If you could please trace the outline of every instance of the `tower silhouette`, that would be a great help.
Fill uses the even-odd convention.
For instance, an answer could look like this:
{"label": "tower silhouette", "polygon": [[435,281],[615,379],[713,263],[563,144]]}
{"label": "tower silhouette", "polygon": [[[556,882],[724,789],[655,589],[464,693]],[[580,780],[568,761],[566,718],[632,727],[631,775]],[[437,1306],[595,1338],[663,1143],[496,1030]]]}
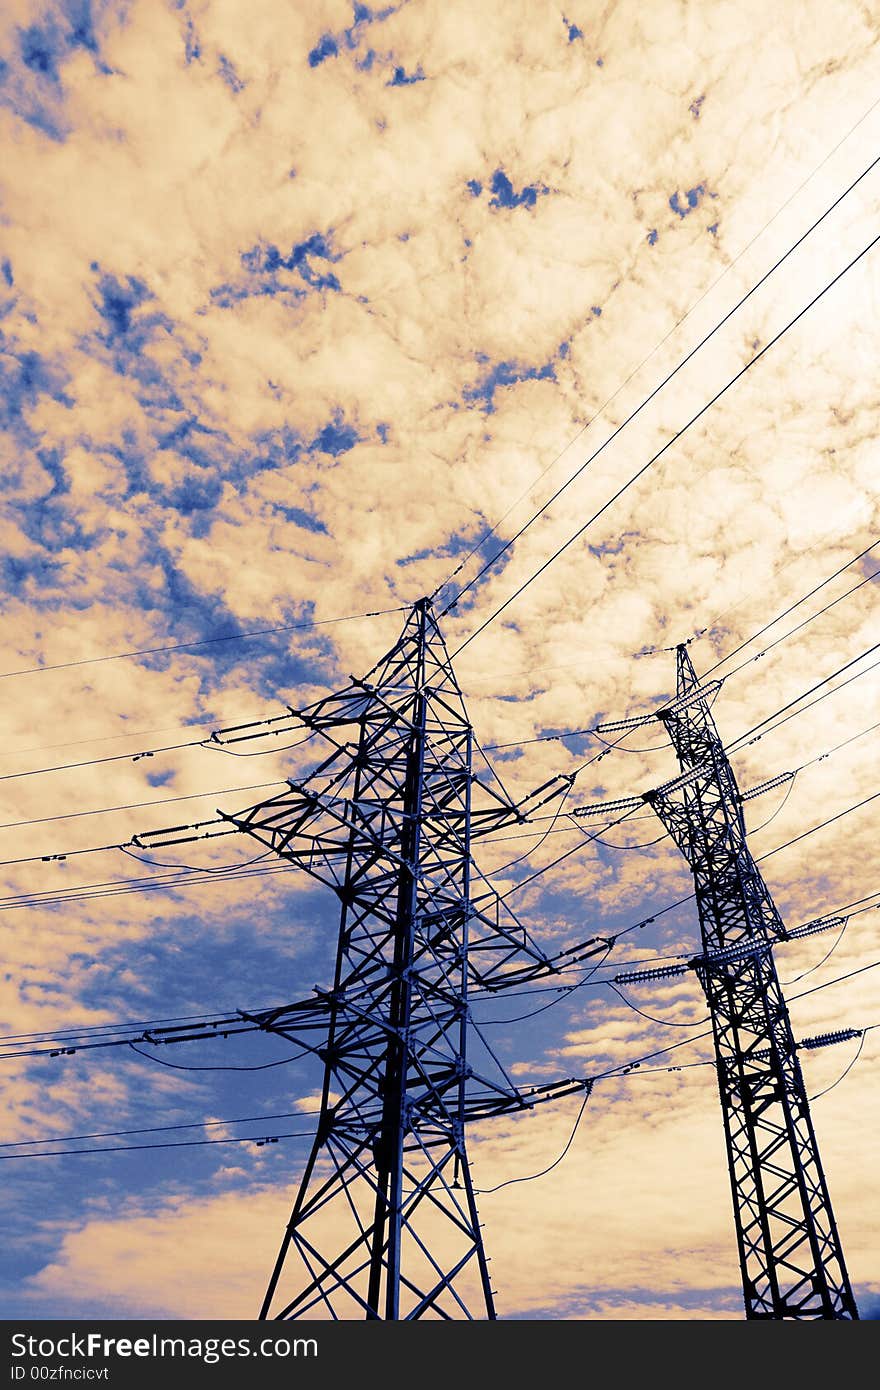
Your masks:
{"label": "tower silhouette", "polygon": [[[324,1066],[319,1124],[259,1316],[286,1319],[323,1312],[334,1318],[491,1317],[496,1315],[465,1141],[466,1121],[524,1107],[524,1098],[471,1025],[468,996],[546,970],[549,962],[472,864],[471,838],[523,818],[523,810],[473,774],[473,731],[428,599],[415,604],[398,642],[368,675],[296,715],[329,742],[332,751],[311,775],[287,791],[226,820],[334,890],[341,905],[334,980],[324,999],[327,1037],[317,1049]],[[296,1014],[282,1011],[263,1022],[273,1032],[302,1042]]]}
{"label": "tower silhouette", "polygon": [[674,783],[646,796],[691,867],[701,928],[702,954],[694,963],[710,1009],[747,1319],[854,1319],[858,1317],[825,1180],[792,1029],[773,958],[773,941],[787,939],[787,931],[747,844],[741,794],[709,708],[718,684],[701,688],[685,645],[678,647],[676,700],[658,713],[676,750],[682,774]]}

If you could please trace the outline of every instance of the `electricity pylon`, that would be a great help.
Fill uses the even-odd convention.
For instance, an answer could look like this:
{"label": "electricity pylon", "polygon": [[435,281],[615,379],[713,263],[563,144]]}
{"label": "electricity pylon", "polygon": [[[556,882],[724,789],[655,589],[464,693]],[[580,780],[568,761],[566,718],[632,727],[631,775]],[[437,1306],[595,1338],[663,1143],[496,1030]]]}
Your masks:
{"label": "electricity pylon", "polygon": [[[285,1319],[323,1312],[333,1318],[496,1317],[465,1141],[466,1123],[590,1089],[589,1081],[569,1080],[521,1092],[510,1079],[471,1019],[469,998],[556,970],[473,864],[471,840],[516,822],[571,785],[571,778],[554,778],[518,804],[473,773],[474,734],[429,599],[416,603],[395,646],[364,679],[292,716],[328,742],[332,751],[307,778],[238,815],[222,816],[223,831],[242,831],[334,890],[341,905],[334,982],[313,1001],[246,1018],[304,1046],[310,1030],[323,1030],[316,1051],[324,1066],[319,1124],[259,1316]],[[138,845],[185,843],[199,827],[179,827],[140,838]],[[573,960],[608,947],[591,941],[565,954]]]}
{"label": "electricity pylon", "polygon": [[825,1180],[788,1012],[775,969],[772,942],[787,939],[786,929],[748,846],[740,791],[709,708],[718,683],[701,688],[685,646],[677,648],[677,698],[656,716],[663,721],[678,756],[682,777],[646,797],[692,868],[702,937],[702,954],[694,963],[710,1008],[747,1319],[854,1319],[858,1317]]}

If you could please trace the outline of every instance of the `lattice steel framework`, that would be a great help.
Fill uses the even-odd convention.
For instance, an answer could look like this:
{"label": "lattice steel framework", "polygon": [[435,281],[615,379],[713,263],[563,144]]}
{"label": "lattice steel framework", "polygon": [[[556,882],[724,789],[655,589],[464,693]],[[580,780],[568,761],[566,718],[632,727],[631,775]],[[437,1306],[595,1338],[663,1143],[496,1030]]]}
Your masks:
{"label": "lattice steel framework", "polygon": [[[472,865],[471,837],[524,818],[522,809],[473,775],[473,730],[428,600],[414,606],[398,643],[365,678],[296,715],[331,743],[332,752],[311,775],[288,791],[226,820],[334,890],[341,907],[334,983],[321,999],[327,1037],[317,1049],[324,1066],[319,1126],[259,1316],[280,1319],[325,1313],[334,1318],[495,1317],[494,1303],[465,1143],[465,1122],[532,1104],[516,1089],[469,1021],[469,992],[544,972],[550,964]],[[302,1042],[301,1019],[294,1010],[261,1021],[274,1032]],[[586,1086],[575,1082],[546,1090],[563,1095]]]}
{"label": "lattice steel framework", "polygon": [[701,688],[685,646],[677,649],[677,699],[660,714],[678,755],[683,776],[647,797],[692,868],[702,936],[702,955],[694,962],[710,1008],[747,1319],[854,1319],[858,1317],[823,1172],[786,1004],[778,981],[772,950],[774,940],[786,939],[786,929],[747,844],[742,802],[737,783],[710,711],[710,698],[717,686]]}

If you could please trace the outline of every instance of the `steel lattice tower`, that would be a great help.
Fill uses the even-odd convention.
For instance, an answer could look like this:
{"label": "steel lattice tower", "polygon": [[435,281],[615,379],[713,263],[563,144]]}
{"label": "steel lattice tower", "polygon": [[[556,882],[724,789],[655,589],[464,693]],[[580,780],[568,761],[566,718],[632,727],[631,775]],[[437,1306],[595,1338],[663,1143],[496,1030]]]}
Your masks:
{"label": "steel lattice tower", "polygon": [[[332,752],[306,780],[228,821],[333,889],[341,904],[334,983],[315,1003],[325,1016],[319,1054],[324,1064],[320,1122],[259,1316],[283,1319],[323,1312],[334,1318],[491,1317],[495,1311],[465,1143],[465,1121],[523,1107],[523,1098],[486,1047],[477,1070],[470,1057],[469,987],[547,968],[546,959],[484,881],[476,885],[470,839],[483,831],[523,818],[519,808],[473,776],[473,731],[428,599],[416,604],[396,645],[368,675],[296,716],[331,743]],[[302,1042],[298,1014],[281,1011],[260,1025]]]}
{"label": "steel lattice tower", "polygon": [[854,1319],[858,1317],[822,1168],[788,1012],[776,972],[771,946],[788,934],[748,846],[740,791],[709,709],[718,683],[701,688],[685,646],[677,648],[677,697],[660,715],[677,753],[683,776],[647,797],[689,863],[694,879],[702,939],[702,955],[694,962],[710,1008],[747,1319]]}

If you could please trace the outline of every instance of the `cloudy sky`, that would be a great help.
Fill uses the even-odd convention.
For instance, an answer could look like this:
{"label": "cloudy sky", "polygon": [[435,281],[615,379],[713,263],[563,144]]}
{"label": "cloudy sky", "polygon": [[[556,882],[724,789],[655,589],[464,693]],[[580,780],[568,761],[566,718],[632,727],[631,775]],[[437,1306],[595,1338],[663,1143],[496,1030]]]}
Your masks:
{"label": "cloudy sky", "polygon": [[[440,586],[440,608],[608,440],[608,445],[442,620],[471,716],[484,746],[552,735],[656,707],[674,686],[673,644],[689,639],[698,671],[728,657],[714,716],[730,742],[845,665],[847,672],[734,757],[743,788],[801,766],[797,779],[748,805],[756,856],[833,821],[767,859],[763,871],[790,926],[870,898],[880,887],[871,857],[878,785],[877,552],[868,553],[734,657],[734,650],[880,537],[877,459],[880,247],[855,260],[880,232],[880,19],[859,0],[565,1],[407,0],[381,8],[332,0],[4,0],[0,34],[0,473],[3,489],[2,927],[7,947],[0,1002],[4,1035],[298,999],[327,978],[335,934],[334,902],[295,874],[99,896],[95,888],[158,873],[111,849],[50,862],[7,862],[120,844],[137,831],[246,806],[312,754],[253,743],[247,763],[198,745],[134,757],[317,698],[369,668],[398,635],[403,612],[330,624],[339,616],[403,608]],[[2,1064],[5,1255],[6,1316],[255,1316],[305,1153],[303,1140],[38,1158],[48,1138],[211,1122],[213,1127],[72,1142],[67,1148],[267,1133],[229,1120],[287,1113],[268,1129],[307,1130],[319,1073],[301,1063],[242,1073],[284,1053],[247,1039],[175,1052],[180,1072],[122,1050]],[[480,1199],[502,1317],[738,1318],[741,1302],[717,1093],[711,1066],[633,1074],[598,1084],[566,1160],[548,1176]],[[513,1001],[488,1013],[501,1054],[525,1083],[603,1070],[702,1032],[703,1002],[692,977],[618,995],[595,982],[515,1026]],[[584,847],[513,900],[548,949],[642,921],[690,890],[679,855],[649,818]],[[815,1103],[815,1123],[849,1267],[864,1312],[880,1307],[877,1028],[845,1081]],[[474,1180],[483,1188],[542,1170],[565,1146],[578,1108],[573,1101],[473,1133]],[[877,959],[877,912],[854,914],[829,960],[830,934],[779,948],[777,966],[796,994]],[[571,805],[647,790],[675,773],[673,756],[650,730],[578,776]],[[869,971],[792,1002],[795,1035],[880,1023],[877,976]],[[603,748],[588,736],[516,745],[489,754],[515,796]],[[565,819],[543,834],[484,847],[480,862],[506,891],[583,838]],[[623,938],[609,964],[695,950],[699,929],[690,904]],[[493,613],[754,357],[757,362],[497,618]],[[836,201],[828,216],[617,436],[615,430]],[[834,1083],[856,1054],[854,1042],[803,1056],[811,1095]],[[105,662],[93,658],[280,627],[284,633]],[[214,857],[164,862],[239,863],[253,853],[233,838]],[[653,1065],[707,1059],[705,1040]],[[45,894],[90,886],[57,905]]]}

